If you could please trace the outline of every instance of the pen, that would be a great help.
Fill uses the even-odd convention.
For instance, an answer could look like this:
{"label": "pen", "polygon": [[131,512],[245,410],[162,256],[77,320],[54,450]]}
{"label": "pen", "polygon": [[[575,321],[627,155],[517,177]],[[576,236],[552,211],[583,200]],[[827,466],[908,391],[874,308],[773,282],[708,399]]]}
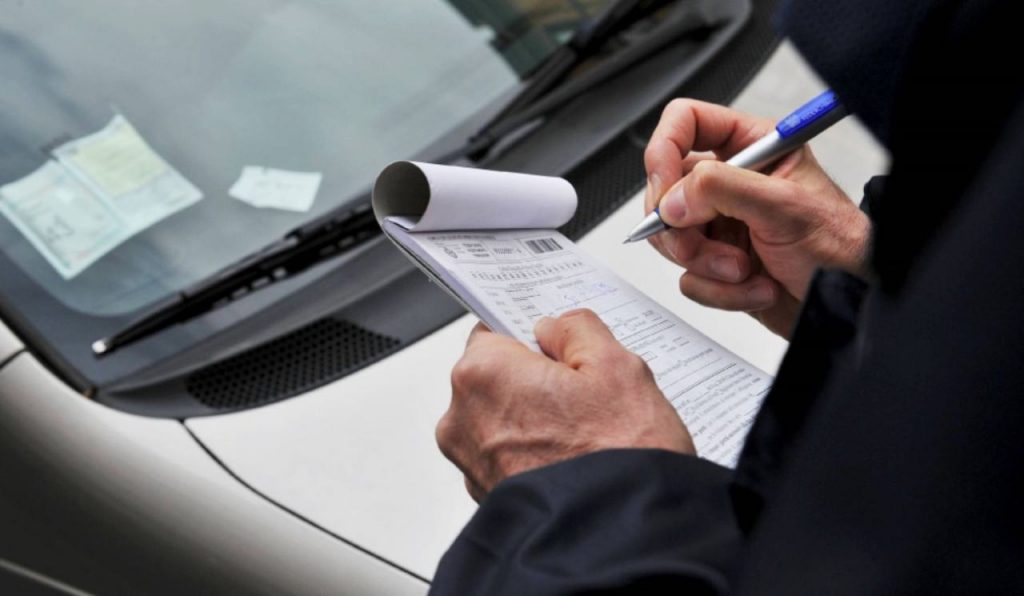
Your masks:
{"label": "pen", "polygon": [[[725,163],[741,168],[754,170],[762,167],[800,147],[847,115],[846,111],[833,92],[828,90],[811,100],[780,121],[774,130],[731,158]],[[640,241],[664,230],[669,227],[660,217],[659,207],[655,209],[632,230],[626,238],[625,243]]]}

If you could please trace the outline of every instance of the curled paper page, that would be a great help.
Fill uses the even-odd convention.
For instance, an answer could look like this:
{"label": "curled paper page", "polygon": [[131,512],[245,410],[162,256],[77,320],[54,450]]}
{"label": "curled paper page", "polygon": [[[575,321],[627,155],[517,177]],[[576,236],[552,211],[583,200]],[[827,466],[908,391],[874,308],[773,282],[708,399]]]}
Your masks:
{"label": "curled paper page", "polygon": [[373,190],[373,208],[379,222],[390,216],[405,216],[416,222],[409,229],[413,231],[556,228],[568,222],[576,211],[577,195],[569,182],[561,178],[405,161],[400,161],[387,166],[378,177]]}

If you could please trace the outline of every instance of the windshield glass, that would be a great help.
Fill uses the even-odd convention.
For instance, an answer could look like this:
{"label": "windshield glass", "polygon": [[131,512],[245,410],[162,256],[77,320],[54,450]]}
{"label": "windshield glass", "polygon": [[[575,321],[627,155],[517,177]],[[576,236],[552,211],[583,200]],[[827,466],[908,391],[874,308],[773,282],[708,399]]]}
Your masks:
{"label": "windshield glass", "polygon": [[352,201],[388,162],[413,156],[510,90],[568,37],[581,21],[597,16],[610,0],[304,0],[224,0],[183,3],[151,0],[8,2],[0,16],[0,74],[0,251],[67,307],[92,315],[122,314],[176,292],[268,244],[309,219]]}

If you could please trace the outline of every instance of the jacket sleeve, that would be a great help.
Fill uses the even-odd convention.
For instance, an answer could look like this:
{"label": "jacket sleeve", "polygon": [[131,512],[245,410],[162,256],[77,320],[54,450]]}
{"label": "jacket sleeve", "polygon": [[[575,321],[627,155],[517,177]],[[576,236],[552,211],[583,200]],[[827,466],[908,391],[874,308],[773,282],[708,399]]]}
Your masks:
{"label": "jacket sleeve", "polygon": [[662,450],[605,450],[512,477],[497,485],[442,559],[430,593],[437,595],[542,595],[642,593],[647,594],[722,594],[728,592],[728,576],[742,539],[733,516],[728,493],[731,470],[703,460]]}

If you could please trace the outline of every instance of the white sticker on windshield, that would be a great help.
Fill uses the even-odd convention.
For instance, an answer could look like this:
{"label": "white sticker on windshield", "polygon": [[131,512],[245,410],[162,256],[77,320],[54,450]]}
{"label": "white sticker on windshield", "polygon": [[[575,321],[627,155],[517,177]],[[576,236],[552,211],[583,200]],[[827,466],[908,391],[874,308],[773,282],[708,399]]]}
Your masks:
{"label": "white sticker on windshield", "polygon": [[241,175],[228,191],[230,196],[258,208],[273,208],[306,213],[312,207],[322,180],[322,174],[318,172],[298,172],[255,166],[245,166],[242,171]]}
{"label": "white sticker on windshield", "polygon": [[63,145],[54,150],[56,160],[52,160],[24,178],[0,187],[0,210],[64,279],[71,279],[136,233],[201,199],[202,193],[156,154],[127,121],[119,114],[101,131]]}

